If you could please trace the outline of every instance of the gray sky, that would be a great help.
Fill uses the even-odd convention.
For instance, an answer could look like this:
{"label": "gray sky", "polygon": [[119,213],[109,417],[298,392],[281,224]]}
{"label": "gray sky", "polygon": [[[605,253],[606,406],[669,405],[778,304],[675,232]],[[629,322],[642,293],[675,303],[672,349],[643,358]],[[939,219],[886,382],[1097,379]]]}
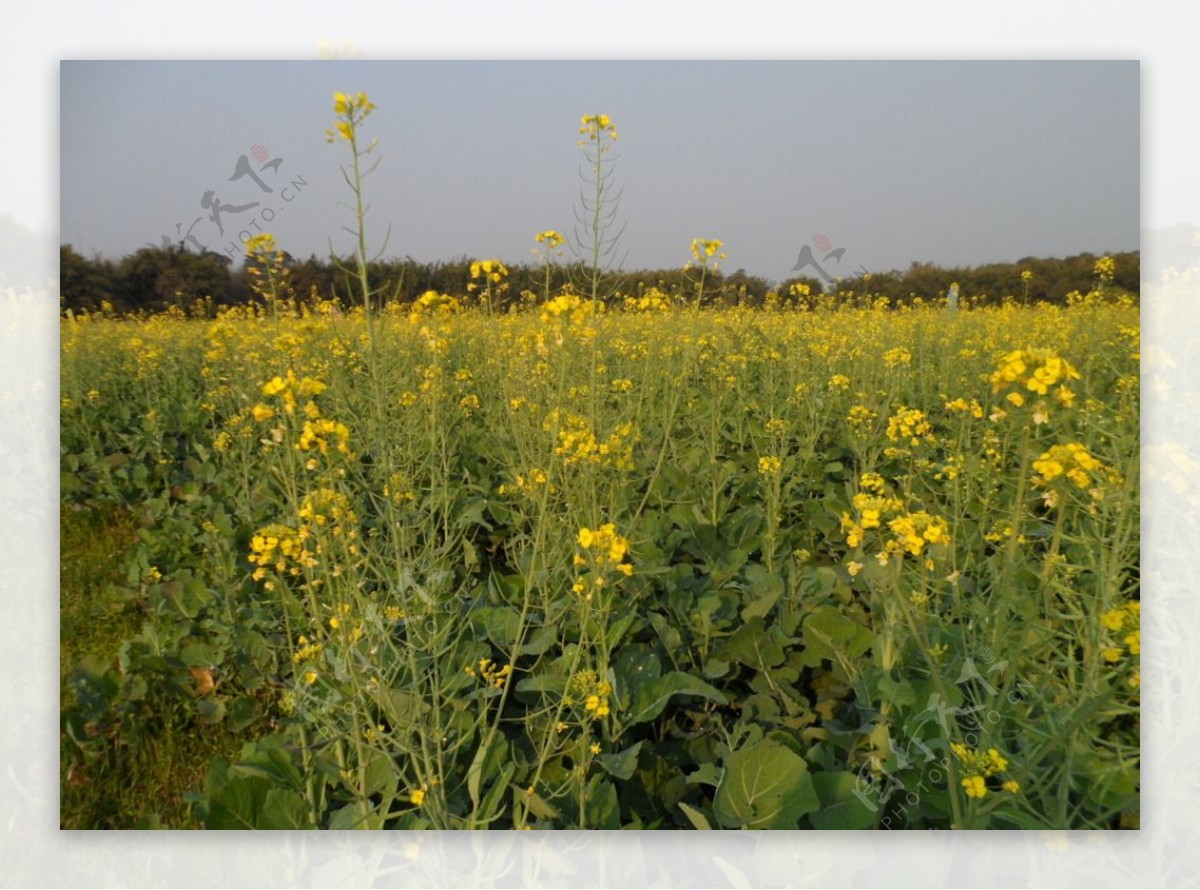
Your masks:
{"label": "gray sky", "polygon": [[[334,90],[366,91],[377,106],[363,132],[380,140],[381,165],[366,184],[369,235],[377,247],[391,225],[387,255],[439,261],[464,255],[528,261],[534,233],[549,228],[571,231],[583,156],[577,144],[580,114],[607,112],[619,127],[614,180],[623,190],[625,269],[681,266],[693,237],[719,238],[726,242],[727,266],[778,281],[789,276],[801,247],[821,234],[845,254],[825,264],[832,275],[907,267],[912,260],[956,266],[1139,247],[1139,62],[729,62],[63,61],[61,68],[61,243],[113,257],[189,232],[208,248],[240,254],[236,238],[256,222],[296,256],[350,251],[348,190],[338,170],[349,150],[325,141]],[[223,206],[259,206],[221,214],[223,235],[200,202],[209,189]],[[242,154],[272,193],[266,193],[248,176],[229,181]],[[251,151],[257,144],[279,165],[264,170]]]}

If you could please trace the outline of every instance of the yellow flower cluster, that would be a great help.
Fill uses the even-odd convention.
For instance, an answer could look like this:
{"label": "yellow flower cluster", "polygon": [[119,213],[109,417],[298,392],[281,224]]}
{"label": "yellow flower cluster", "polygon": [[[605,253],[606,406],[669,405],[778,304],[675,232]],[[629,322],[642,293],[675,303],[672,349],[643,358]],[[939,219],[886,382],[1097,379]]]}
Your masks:
{"label": "yellow flower cluster", "polygon": [[[950,747],[955,756],[963,765],[965,776],[961,781],[968,797],[983,798],[988,792],[987,779],[1005,772],[1009,766],[1006,759],[996,748],[990,748],[985,751],[976,750],[959,743],[951,743]],[[1020,789],[1019,782],[1010,779],[1001,784],[1002,789],[1015,795]]]}
{"label": "yellow flower cluster", "polygon": [[894,514],[904,508],[898,499],[885,497],[864,492],[860,492],[854,496],[852,502],[857,514],[857,521],[851,519],[848,513],[842,513],[842,529],[847,532],[847,544],[853,548],[861,544],[866,530],[880,527],[883,516]]}
{"label": "yellow flower cluster", "polygon": [[[349,431],[345,424],[324,418],[306,419],[296,448],[302,451],[310,451],[315,449],[323,455],[328,455],[331,441],[334,443],[336,451],[347,456],[351,456],[349,445]],[[315,468],[315,461],[310,460],[308,465],[310,469]]]}
{"label": "yellow flower cluster", "polygon": [[778,474],[781,471],[782,465],[780,458],[773,456],[765,456],[758,459],[758,470],[760,474],[769,476]]}
{"label": "yellow flower cluster", "polygon": [[944,406],[947,411],[958,413],[966,413],[977,419],[981,419],[984,415],[984,410],[981,404],[975,398],[968,401],[961,397],[954,400],[946,402]]}
{"label": "yellow flower cluster", "polygon": [[1086,489],[1096,481],[1096,476],[1106,471],[1105,466],[1088,452],[1081,443],[1069,443],[1064,445],[1055,445],[1041,455],[1032,465],[1037,474],[1033,478],[1033,484],[1042,487],[1048,486],[1057,479],[1064,478],[1070,481],[1079,489]]}
{"label": "yellow flower cluster", "polygon": [[461,304],[455,297],[445,294],[441,294],[434,290],[428,290],[412,304],[409,317],[411,321],[418,321],[427,314],[434,313],[441,315],[451,315],[461,311]]}
{"label": "yellow flower cluster", "polygon": [[[1007,520],[1002,519],[996,521],[984,536],[985,540],[991,543],[998,544],[1002,543],[1012,537],[1014,532],[1012,524]],[[1020,535],[1017,540],[1017,543],[1022,544],[1028,543],[1025,535]]]}
{"label": "yellow flower cluster", "polygon": [[883,354],[883,358],[886,368],[892,368],[911,365],[912,360],[912,354],[908,349],[901,347],[897,347],[887,351]]}
{"label": "yellow flower cluster", "polygon": [[489,658],[479,659],[478,670],[469,665],[464,669],[467,674],[473,677],[477,676],[488,686],[497,689],[502,689],[512,672],[511,664],[501,666],[494,664]]}
{"label": "yellow flower cluster", "polygon": [[357,518],[347,496],[330,489],[318,489],[304,498],[298,512],[298,527],[275,523],[262,527],[251,537],[249,561],[256,567],[251,577],[261,581],[271,569],[280,574],[300,575],[303,569],[315,567],[323,550],[322,536],[327,535],[348,541],[348,551],[353,554],[358,553],[358,545],[352,542],[358,537]]}
{"label": "yellow flower cluster", "polygon": [[931,444],[934,440],[931,425],[923,412],[918,409],[901,406],[889,419],[886,432],[888,439],[893,442],[908,440],[908,444],[915,447],[921,444],[922,440]]}
{"label": "yellow flower cluster", "polygon": [[325,130],[327,141],[332,142],[340,140],[353,143],[355,139],[355,129],[376,107],[363,91],[353,95],[335,91],[333,95],[334,103],[334,111],[337,118],[332,127]]}
{"label": "yellow flower cluster", "polygon": [[[586,551],[590,551],[596,564],[610,567],[628,576],[633,574],[633,567],[624,561],[628,548],[628,540],[616,532],[614,523],[608,523],[593,531],[585,527],[580,529],[577,539],[578,546]],[[575,564],[585,564],[588,560],[577,555]]]}
{"label": "yellow flower cluster", "polygon": [[597,141],[606,134],[612,140],[617,139],[617,132],[614,123],[607,114],[582,115],[579,131],[580,135],[586,136],[589,141]]}
{"label": "yellow flower cluster", "polygon": [[546,230],[535,235],[535,242],[539,243],[543,243],[552,248],[559,246],[565,239],[561,234],[554,230]]}
{"label": "yellow flower cluster", "polygon": [[[1125,655],[1140,656],[1140,602],[1132,601],[1107,612],[1102,616],[1101,621],[1106,630],[1115,635],[1120,635],[1119,641],[1104,648],[1102,654],[1107,662],[1116,663]],[[1136,681],[1131,680],[1131,685],[1138,686]]]}
{"label": "yellow flower cluster", "polygon": [[253,580],[262,580],[270,567],[281,574],[299,575],[304,568],[311,568],[317,564],[315,554],[307,547],[308,531],[304,528],[297,529],[277,523],[260,528],[251,538],[249,561],[257,567],[252,574]]}
{"label": "yellow flower cluster", "polygon": [[321,527],[328,526],[335,536],[340,536],[346,533],[350,538],[356,534],[351,527],[348,533],[344,531],[347,526],[353,526],[358,520],[347,496],[331,489],[321,487],[305,497],[298,512],[299,518],[309,525]]}
{"label": "yellow flower cluster", "polygon": [[364,636],[364,623],[360,620],[350,621],[353,610],[349,603],[341,603],[335,609],[335,614],[327,620],[331,630],[337,634],[347,643],[352,644],[358,642]]}
{"label": "yellow flower cluster", "polygon": [[[504,495],[518,493],[531,493],[548,484],[548,475],[544,470],[535,467],[530,469],[526,474],[517,474],[515,485],[501,484],[499,487],[499,494]],[[549,490],[553,495],[557,490],[556,486],[550,485]]]}
{"label": "yellow flower cluster", "polygon": [[853,405],[847,416],[847,423],[853,430],[860,431],[869,426],[873,420],[877,418],[877,413],[863,405]]}
{"label": "yellow flower cluster", "polygon": [[638,297],[626,296],[623,301],[623,306],[626,311],[644,312],[655,311],[668,311],[671,307],[670,297],[655,287],[649,287]]}
{"label": "yellow flower cluster", "polygon": [[405,473],[393,473],[383,488],[383,496],[389,498],[397,507],[417,500],[417,494],[412,488],[411,481]]}
{"label": "yellow flower cluster", "polygon": [[[604,441],[598,440],[587,419],[577,415],[569,414],[558,432],[559,444],[555,452],[564,457],[564,464],[589,463],[610,466],[617,469],[633,469],[632,440],[635,436],[633,422],[620,423]],[[546,430],[552,429],[560,420],[561,413],[556,409],[543,425]]]}
{"label": "yellow flower cluster", "polygon": [[581,324],[595,316],[604,312],[604,304],[599,301],[587,300],[575,294],[564,294],[549,300],[543,304],[540,316],[541,321],[548,324],[567,316],[571,324],[577,325]]}
{"label": "yellow flower cluster", "polygon": [[927,544],[944,544],[950,541],[948,526],[944,518],[931,515],[924,510],[900,516],[890,521],[887,526],[896,536],[885,544],[885,553],[901,555],[906,552],[914,556],[920,556]]}
{"label": "yellow flower cluster", "polygon": [[252,257],[259,254],[265,255],[274,253],[276,249],[276,242],[274,236],[270,233],[261,233],[252,237],[245,242],[245,252],[248,256]]}
{"label": "yellow flower cluster", "polygon": [[577,543],[583,553],[576,553],[573,559],[575,567],[591,566],[590,582],[584,577],[577,577],[572,586],[572,592],[590,601],[593,589],[603,588],[608,575],[615,572],[628,577],[634,575],[633,565],[626,561],[628,550],[628,540],[616,532],[614,524],[608,523],[594,530],[584,527],[578,532]]}
{"label": "yellow flower cluster", "polygon": [[907,512],[901,500],[886,495],[883,478],[875,473],[867,473],[860,478],[860,490],[851,501],[856,514],[852,517],[848,512],[842,512],[841,527],[849,547],[856,548],[862,545],[868,531],[885,527],[892,533],[876,556],[880,563],[886,565],[891,556],[922,556],[928,545],[950,543],[948,524],[944,518],[932,515],[925,511]]}
{"label": "yellow flower cluster", "polygon": [[726,254],[722,252],[723,242],[716,239],[704,239],[696,238],[691,241],[691,254],[694,261],[704,264],[714,256],[718,259],[726,259]]}
{"label": "yellow flower cluster", "polygon": [[[497,260],[485,260],[472,262],[470,266],[470,276],[473,281],[482,279],[485,283],[500,284],[509,273],[507,268],[501,261]],[[478,288],[478,284],[472,283],[467,285],[467,290],[472,291]]]}
{"label": "yellow flower cluster", "polygon": [[612,692],[612,686],[607,680],[600,678],[596,671],[588,669],[578,672],[571,679],[569,685],[570,694],[565,698],[568,706],[578,700],[583,702],[585,712],[596,717],[604,717],[611,713],[609,699]]}
{"label": "yellow flower cluster", "polygon": [[1012,385],[1023,387],[1030,392],[1045,396],[1054,385],[1060,384],[1055,396],[1064,406],[1069,406],[1075,395],[1065,385],[1068,380],[1081,378],[1079,372],[1068,362],[1049,349],[1041,348],[1010,351],[1000,358],[997,364],[997,369],[990,378],[994,392],[999,392]]}
{"label": "yellow flower cluster", "polygon": [[[282,400],[284,411],[289,415],[295,414],[299,398],[310,398],[323,392],[327,387],[324,383],[314,378],[297,376],[294,371],[289,369],[285,377],[277,375],[265,384],[261,388],[262,395],[269,398],[278,396]],[[269,406],[261,405],[255,407],[255,418],[260,419],[275,416]],[[310,400],[311,409],[306,404],[306,411],[311,415],[316,406]],[[261,412],[264,418],[258,417]]]}

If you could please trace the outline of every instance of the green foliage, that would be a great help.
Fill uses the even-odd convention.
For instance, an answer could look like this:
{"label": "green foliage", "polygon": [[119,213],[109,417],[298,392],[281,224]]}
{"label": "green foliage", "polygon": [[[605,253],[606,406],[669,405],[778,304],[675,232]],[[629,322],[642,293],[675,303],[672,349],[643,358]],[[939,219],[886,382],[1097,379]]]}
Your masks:
{"label": "green foliage", "polygon": [[[1103,655],[1117,639],[1099,618],[1136,597],[1136,310],[1112,305],[1074,309],[920,310],[653,310],[558,318],[525,311],[499,320],[471,311],[419,319],[385,311],[376,319],[378,392],[365,385],[362,311],[336,318],[230,312],[216,320],[78,318],[63,325],[62,496],[66,524],[91,515],[98,525],[65,538],[64,633],[63,763],[73,801],[69,825],[189,824],[182,800],[204,826],[826,828],[1108,826],[1137,817],[1136,657]],[[982,385],[1009,351],[1035,341],[1068,357],[1081,373],[1071,405],[1018,406]],[[864,485],[879,486],[907,510],[945,517],[951,541],[879,563],[895,512],[850,543]],[[1068,484],[1050,506],[1031,476],[1047,447],[1079,440],[1117,473],[1101,477],[1103,498]],[[85,789],[105,790],[145,759],[171,765],[175,809],[122,800],[119,812],[84,807]],[[268,527],[302,531],[312,561],[257,560]],[[347,422],[349,452],[299,447],[314,418]],[[901,406],[929,417],[932,432],[915,446],[886,434]],[[966,796],[963,771],[993,747],[1007,763],[984,777],[984,798]],[[314,407],[287,413],[287,393],[306,388]],[[116,618],[88,645],[89,620]],[[874,427],[858,426],[856,404],[877,416]],[[102,559],[111,572],[101,584],[88,573]],[[921,342],[935,321],[940,343]]]}

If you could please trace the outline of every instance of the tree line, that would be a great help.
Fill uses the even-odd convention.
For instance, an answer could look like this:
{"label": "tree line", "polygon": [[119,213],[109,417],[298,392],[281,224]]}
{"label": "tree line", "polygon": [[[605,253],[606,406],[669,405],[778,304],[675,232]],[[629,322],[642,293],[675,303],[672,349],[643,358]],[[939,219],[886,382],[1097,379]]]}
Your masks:
{"label": "tree line", "polygon": [[[914,261],[906,271],[864,273],[826,285],[816,277],[795,277],[777,283],[741,270],[709,272],[705,282],[706,302],[760,306],[774,293],[787,301],[794,285],[803,285],[812,294],[830,292],[850,301],[886,294],[894,304],[942,298],[953,281],[974,305],[998,303],[1009,297],[1020,302],[1063,304],[1071,291],[1087,292],[1095,286],[1094,264],[1100,255],[1085,253],[1065,258],[1024,258],[1016,262],[949,268]],[[200,306],[214,312],[217,307],[242,304],[255,299],[247,264],[236,267],[226,254],[191,251],[182,246],[145,247],[116,261],[98,256],[84,257],[70,245],[60,246],[60,299],[62,311],[98,311],[104,301],[119,313],[162,311],[173,306],[190,313]],[[445,261],[423,262],[408,258],[373,262],[367,267],[371,287],[380,289],[385,302],[411,303],[429,290],[461,296],[470,282],[471,259],[464,257]],[[354,289],[332,259],[285,257],[291,300],[298,304],[335,298],[348,307],[358,303]],[[696,272],[677,268],[606,273],[603,290],[637,297],[653,286],[666,294],[687,296],[695,293]],[[523,292],[541,295],[547,284],[547,266],[532,263],[509,265],[508,286],[499,305],[519,301]],[[1137,251],[1113,254],[1116,266],[1112,287],[1136,296],[1139,292],[1140,258]],[[572,281],[574,270],[568,264],[549,267],[549,289],[553,294]],[[341,266],[352,267],[354,262],[344,259]]]}

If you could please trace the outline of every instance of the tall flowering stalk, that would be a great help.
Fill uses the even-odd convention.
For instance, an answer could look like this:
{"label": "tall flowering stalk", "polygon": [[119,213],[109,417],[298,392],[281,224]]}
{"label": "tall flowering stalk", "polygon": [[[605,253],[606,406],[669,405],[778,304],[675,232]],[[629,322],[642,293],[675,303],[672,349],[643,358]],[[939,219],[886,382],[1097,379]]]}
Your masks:
{"label": "tall flowering stalk", "polygon": [[[379,162],[379,157],[367,169],[363,169],[363,160],[378,147],[378,139],[373,137],[365,148],[360,147],[359,131],[365,120],[376,107],[363,91],[353,95],[335,91],[333,95],[335,118],[333,125],[324,131],[329,143],[345,142],[350,146],[351,156],[350,173],[343,165],[342,172],[354,195],[355,228],[345,227],[356,239],[355,269],[353,274],[334,258],[334,263],[342,272],[356,276],[362,301],[367,332],[376,429],[382,429],[384,412],[382,382],[380,378],[379,359],[372,308],[372,298],[382,292],[371,289],[368,274],[368,251],[365,222],[365,216],[368,208],[363,199],[363,179],[375,170]],[[380,252],[386,247],[386,236]]]}
{"label": "tall flowering stalk", "polygon": [[602,300],[611,295],[602,291],[601,282],[604,267],[614,259],[623,227],[613,232],[620,200],[620,193],[612,194],[612,166],[614,159],[610,156],[617,137],[616,125],[606,113],[581,116],[579,145],[584,151],[588,167],[588,175],[584,178],[591,188],[591,195],[581,192],[580,205],[576,212],[576,249],[581,257],[581,268],[584,294],[593,300]]}
{"label": "tall flowering stalk", "polygon": [[346,142],[351,148],[351,172],[347,173],[343,166],[343,174],[354,195],[355,228],[347,228],[357,239],[356,260],[356,272],[369,332],[371,323],[370,319],[372,291],[369,285],[367,271],[368,258],[365,219],[367,208],[363,199],[362,180],[373,171],[379,162],[378,157],[365,171],[362,166],[365,158],[378,147],[378,138],[372,138],[365,148],[360,147],[359,129],[365,120],[376,107],[363,91],[352,96],[337,91],[333,94],[335,118],[332,126],[325,131],[328,143]]}

